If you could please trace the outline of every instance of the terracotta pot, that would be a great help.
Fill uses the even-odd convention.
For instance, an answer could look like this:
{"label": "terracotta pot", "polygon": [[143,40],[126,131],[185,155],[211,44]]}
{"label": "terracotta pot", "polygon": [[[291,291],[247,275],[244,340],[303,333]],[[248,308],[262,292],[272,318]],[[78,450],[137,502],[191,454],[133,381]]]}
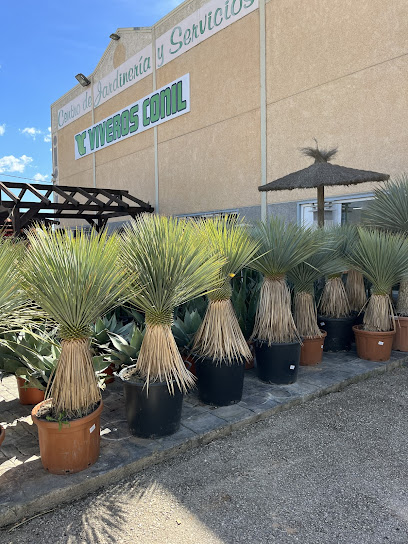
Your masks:
{"label": "terracotta pot", "polygon": [[3,442],[5,437],[5,431],[4,426],[3,428],[0,424],[0,447]]}
{"label": "terracotta pot", "polygon": [[396,332],[393,343],[393,349],[399,351],[408,352],[408,317],[400,317],[395,317],[396,323]]}
{"label": "terracotta pot", "polygon": [[353,330],[355,335],[357,352],[358,356],[363,359],[373,361],[386,361],[390,359],[393,341],[396,332],[392,331],[382,332],[366,331],[362,329],[362,325],[354,325]]}
{"label": "terracotta pot", "polygon": [[114,363],[111,363],[104,371],[104,372],[107,376],[105,377],[104,382],[105,384],[109,384],[113,382],[114,382],[115,378],[114,375],[115,367]]}
{"label": "terracotta pot", "polygon": [[45,469],[54,474],[62,474],[75,473],[84,470],[96,462],[99,456],[100,446],[100,416],[103,406],[102,400],[97,409],[89,415],[62,425],[60,429],[59,423],[38,418],[36,414],[40,407],[51,400],[42,402],[34,407],[31,414],[32,419],[38,428],[41,461]]}
{"label": "terracotta pot", "polygon": [[44,401],[44,391],[36,388],[30,387],[23,387],[28,382],[24,378],[16,377],[18,386],[19,398],[20,404],[25,405],[35,405],[43,401]]}
{"label": "terracotta pot", "polygon": [[305,338],[301,339],[303,343],[301,347],[300,362],[300,366],[309,366],[316,365],[322,362],[324,343],[327,333],[326,331],[321,331],[322,336],[318,336]]}

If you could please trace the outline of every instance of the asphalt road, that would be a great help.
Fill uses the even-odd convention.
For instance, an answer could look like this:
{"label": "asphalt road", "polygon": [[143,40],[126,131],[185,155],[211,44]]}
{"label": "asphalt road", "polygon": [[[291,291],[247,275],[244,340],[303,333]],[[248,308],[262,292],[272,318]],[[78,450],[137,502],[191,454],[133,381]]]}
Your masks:
{"label": "asphalt road", "polygon": [[246,429],[151,468],[130,479],[117,484],[79,501],[27,522],[13,530],[0,532],[0,543],[27,544],[109,544],[113,543],[174,544],[262,544],[266,543],[339,544],[408,544],[408,479],[407,456],[408,434],[408,369],[404,368],[351,386],[340,393],[335,393],[273,416]]}

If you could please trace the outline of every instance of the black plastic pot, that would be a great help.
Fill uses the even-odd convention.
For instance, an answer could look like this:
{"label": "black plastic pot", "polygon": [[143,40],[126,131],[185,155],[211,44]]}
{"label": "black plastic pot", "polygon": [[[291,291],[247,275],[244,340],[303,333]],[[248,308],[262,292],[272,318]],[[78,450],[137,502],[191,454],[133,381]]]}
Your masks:
{"label": "black plastic pot", "polygon": [[122,380],[124,388],[125,406],[128,425],[131,433],[136,436],[144,438],[154,438],[175,433],[179,429],[180,425],[183,395],[175,382],[174,385],[174,394],[170,393],[166,382],[160,382],[150,383],[148,390],[143,383],[132,382],[124,379],[123,374],[129,371],[129,367],[122,370],[118,375]]}
{"label": "black plastic pot", "polygon": [[242,397],[243,386],[245,366],[244,362],[236,360],[229,364],[223,361],[210,358],[200,358],[195,361],[197,377],[197,385],[200,399],[203,403],[219,406],[224,406],[236,403],[240,401]]}
{"label": "black plastic pot", "polygon": [[268,343],[259,340],[254,342],[257,367],[257,372],[259,379],[265,382],[279,384],[291,384],[296,383],[300,360],[301,346],[299,342],[283,343],[274,343],[268,346]]}
{"label": "black plastic pot", "polygon": [[327,336],[325,340],[324,347],[325,352],[349,351],[351,348],[351,344],[353,340],[353,335],[352,326],[354,325],[356,316],[353,314],[347,317],[337,318],[333,318],[325,316],[318,316],[318,322],[319,328],[327,332]]}

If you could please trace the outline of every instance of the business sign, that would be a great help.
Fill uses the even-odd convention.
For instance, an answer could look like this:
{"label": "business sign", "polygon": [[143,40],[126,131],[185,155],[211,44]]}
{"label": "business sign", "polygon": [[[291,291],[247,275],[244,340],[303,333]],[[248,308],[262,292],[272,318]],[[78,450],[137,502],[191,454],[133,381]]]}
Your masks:
{"label": "business sign", "polygon": [[145,131],[153,127],[184,114],[190,111],[190,78],[187,74],[183,76],[132,104],[84,130],[74,136],[75,148],[75,160],[79,159],[127,138]]}
{"label": "business sign", "polygon": [[[158,69],[200,43],[258,8],[259,0],[212,0],[165,33],[156,40],[156,68]],[[106,76],[93,84],[93,106],[96,108],[117,94],[151,74],[153,69],[153,55],[151,43]],[[58,129],[62,128],[92,110],[92,95],[91,86],[77,97],[58,110]]]}
{"label": "business sign", "polygon": [[161,36],[156,41],[157,52],[156,57],[156,67],[159,68],[226,27],[250,13],[258,8],[258,0],[212,0]]}

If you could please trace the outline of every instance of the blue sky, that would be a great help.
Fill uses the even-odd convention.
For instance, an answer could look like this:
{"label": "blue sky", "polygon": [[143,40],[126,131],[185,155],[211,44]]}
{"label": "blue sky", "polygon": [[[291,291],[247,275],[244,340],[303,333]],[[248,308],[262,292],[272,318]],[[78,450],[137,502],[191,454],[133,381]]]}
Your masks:
{"label": "blue sky", "polygon": [[177,6],[182,0],[88,0],[51,1],[41,0],[0,0],[1,25],[0,38],[0,181],[18,181],[14,176],[30,178],[42,182],[50,182],[52,172],[50,128],[50,105],[76,84],[75,75],[80,72],[88,76],[93,71],[109,42],[109,35],[119,27],[150,26]]}

